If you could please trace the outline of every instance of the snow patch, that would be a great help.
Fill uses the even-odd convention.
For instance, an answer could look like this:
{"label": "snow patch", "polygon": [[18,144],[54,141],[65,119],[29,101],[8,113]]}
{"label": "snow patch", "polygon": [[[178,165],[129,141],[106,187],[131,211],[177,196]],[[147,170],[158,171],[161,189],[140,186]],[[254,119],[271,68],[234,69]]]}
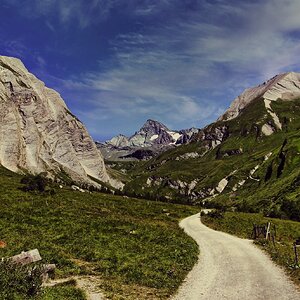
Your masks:
{"label": "snow patch", "polygon": [[169,131],[166,132],[171,135],[174,140],[177,141],[180,136],[181,138],[181,134],[177,132]]}
{"label": "snow patch", "polygon": [[156,134],[152,136],[151,135],[150,141],[152,141],[158,138],[158,135]]}

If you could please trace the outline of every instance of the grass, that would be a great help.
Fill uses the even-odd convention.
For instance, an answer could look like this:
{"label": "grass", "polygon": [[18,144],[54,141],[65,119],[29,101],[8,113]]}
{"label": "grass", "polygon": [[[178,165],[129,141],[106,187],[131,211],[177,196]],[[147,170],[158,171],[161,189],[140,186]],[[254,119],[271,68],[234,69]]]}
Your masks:
{"label": "grass", "polygon": [[[100,277],[102,281],[101,288],[113,299],[148,299],[146,290],[153,295],[153,299],[164,299],[174,292],[197,260],[198,248],[195,242],[178,227],[178,220],[198,211],[192,207],[135,199],[107,194],[75,192],[66,187],[62,189],[55,188],[57,194],[51,195],[27,193],[20,190],[20,176],[1,168],[0,173],[0,239],[5,241],[8,246],[0,251],[0,256],[10,256],[25,250],[38,248],[45,262],[57,264],[57,277],[67,277],[73,275],[84,275],[91,274]],[[74,295],[79,292],[71,287],[64,287],[57,290],[48,290],[44,299],[54,299],[53,293],[66,293],[59,299],[83,299]]]}
{"label": "grass", "polygon": [[59,286],[57,287],[45,288],[42,293],[39,297],[36,298],[39,300],[50,300],[61,299],[65,300],[69,299],[76,300],[85,300],[86,298],[83,292],[77,288],[75,287],[63,286]]}
{"label": "grass", "polygon": [[265,250],[276,263],[284,267],[287,272],[296,283],[300,286],[300,267],[295,265],[295,258],[293,244],[300,236],[300,223],[298,222],[268,218],[264,217],[260,214],[238,213],[226,212],[223,218],[212,218],[208,216],[202,216],[202,222],[213,229],[222,231],[244,238],[250,238],[252,232],[253,224],[265,224],[270,222],[276,226],[276,238],[274,244],[264,239],[258,240],[255,242],[264,250]]}

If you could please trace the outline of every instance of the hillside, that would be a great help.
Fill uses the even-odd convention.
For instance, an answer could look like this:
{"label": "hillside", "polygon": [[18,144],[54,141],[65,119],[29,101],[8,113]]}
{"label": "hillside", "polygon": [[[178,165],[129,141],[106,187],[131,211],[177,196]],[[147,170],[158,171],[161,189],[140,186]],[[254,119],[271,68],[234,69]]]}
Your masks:
{"label": "hillside", "polygon": [[[70,276],[93,276],[104,293],[114,299],[165,299],[175,291],[197,259],[198,250],[194,241],[185,235],[178,225],[180,219],[194,213],[199,210],[190,207],[136,199],[99,193],[77,192],[66,186],[61,187],[49,181],[46,192],[25,192],[19,189],[24,185],[19,182],[23,177],[0,167],[0,239],[8,244],[6,248],[0,248],[0,257],[10,256],[25,250],[38,248],[43,258],[43,262],[55,263],[57,267],[56,278],[70,278]],[[82,296],[75,297],[76,291],[70,290],[70,286],[59,286],[55,288],[47,288],[43,300],[56,299],[79,299],[84,300]]]}
{"label": "hillside", "polygon": [[[269,215],[287,217],[294,219],[299,219],[299,204],[298,197],[300,178],[299,166],[300,162],[299,156],[300,148],[299,138],[300,118],[299,80],[299,74],[289,73],[271,79],[258,88],[247,89],[243,96],[239,106],[237,99],[229,110],[216,122],[204,128],[198,135],[198,141],[172,149],[149,161],[138,165],[129,172],[133,179],[126,185],[125,190],[128,194],[141,195],[152,198],[184,203],[203,204],[209,206],[226,206],[243,211],[262,211]],[[284,98],[282,99],[269,96],[275,94]],[[233,107],[238,108],[233,116]]]}

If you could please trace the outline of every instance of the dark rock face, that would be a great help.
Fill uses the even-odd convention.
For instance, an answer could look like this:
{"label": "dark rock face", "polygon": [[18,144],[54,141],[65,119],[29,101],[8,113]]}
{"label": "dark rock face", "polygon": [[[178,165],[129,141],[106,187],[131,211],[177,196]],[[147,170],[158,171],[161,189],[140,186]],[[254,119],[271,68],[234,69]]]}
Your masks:
{"label": "dark rock face", "polygon": [[170,131],[165,125],[157,121],[150,119],[149,118],[139,131],[134,134],[144,134],[142,133],[149,135],[158,135],[164,132]]}
{"label": "dark rock face", "polygon": [[196,137],[201,131],[202,130],[197,128],[191,127],[193,128],[181,130],[178,132],[182,135],[177,139],[176,143],[177,145],[186,144],[196,139]]}
{"label": "dark rock face", "polygon": [[138,149],[132,153],[121,157],[122,158],[135,158],[139,160],[143,160],[152,158],[154,156],[154,152],[150,150],[142,149]]}
{"label": "dark rock face", "polygon": [[174,138],[167,132],[166,131],[162,131],[154,141],[155,144],[170,144],[175,142]]}
{"label": "dark rock face", "polygon": [[220,126],[216,127],[212,126],[207,128],[203,130],[204,136],[203,134],[202,140],[206,142],[208,150],[209,149],[214,148],[218,145],[222,143],[229,135],[229,131],[227,126],[225,125]]}
{"label": "dark rock face", "polygon": [[175,143],[175,139],[172,137],[171,133],[176,133],[171,131],[170,131],[166,126],[159,122],[154,120],[148,119],[144,125],[143,125],[139,131],[135,132],[135,134],[129,138],[129,145],[131,146],[142,147],[154,145],[168,145],[172,143]]}

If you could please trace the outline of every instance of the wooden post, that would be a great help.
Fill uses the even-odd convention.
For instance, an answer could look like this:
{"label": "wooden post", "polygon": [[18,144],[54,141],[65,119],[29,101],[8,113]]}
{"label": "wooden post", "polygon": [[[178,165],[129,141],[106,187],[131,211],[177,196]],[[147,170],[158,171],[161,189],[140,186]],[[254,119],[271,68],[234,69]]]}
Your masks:
{"label": "wooden post", "polygon": [[270,222],[268,222],[267,226],[265,239],[269,239],[268,238],[270,234]]}
{"label": "wooden post", "polygon": [[298,266],[298,257],[297,246],[296,242],[292,245],[294,245],[295,261],[295,265]]}
{"label": "wooden post", "polygon": [[253,225],[252,237],[255,241],[257,237],[257,225],[255,224],[253,224]]}

